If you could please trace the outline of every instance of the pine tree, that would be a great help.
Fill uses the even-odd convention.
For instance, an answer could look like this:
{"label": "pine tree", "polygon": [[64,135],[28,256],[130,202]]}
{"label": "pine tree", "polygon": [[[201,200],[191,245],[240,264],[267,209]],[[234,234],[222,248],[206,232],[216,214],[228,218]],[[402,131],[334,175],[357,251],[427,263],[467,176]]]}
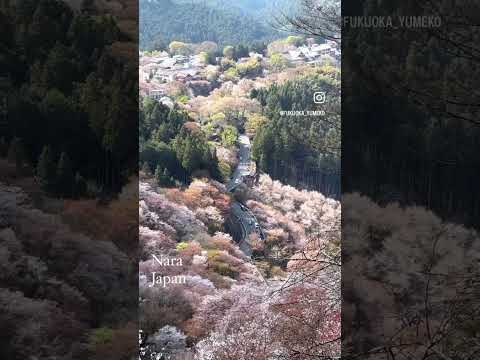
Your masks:
{"label": "pine tree", "polygon": [[86,195],[87,191],[87,184],[85,179],[81,176],[79,172],[77,172],[75,176],[75,195],[78,199],[79,198]]}
{"label": "pine tree", "polygon": [[155,172],[155,179],[158,185],[163,186],[171,186],[174,182],[173,178],[171,177],[170,173],[167,168],[162,169],[160,165],[157,165]]}
{"label": "pine tree", "polygon": [[151,170],[149,165],[148,162],[145,161],[142,166],[142,171],[146,176],[151,175]]}
{"label": "pine tree", "polygon": [[156,131],[154,137],[155,135],[156,140],[160,142],[168,142],[168,141],[171,137],[171,130],[169,124],[165,122],[160,125]]}
{"label": "pine tree", "polygon": [[160,165],[157,165],[154,176],[156,181],[158,185],[163,185],[163,172]]}
{"label": "pine tree", "polygon": [[14,163],[16,158],[16,139],[13,139],[10,143],[7,153],[7,159],[9,163]]}
{"label": "pine tree", "polygon": [[210,159],[208,164],[211,175],[214,178],[220,180],[222,179],[222,174],[219,165],[219,163],[216,149],[214,148],[210,153],[210,150],[208,151]]}
{"label": "pine tree", "polygon": [[70,159],[66,153],[62,152],[57,168],[57,179],[58,191],[61,196],[69,197],[72,196],[73,191],[74,179],[72,164]]}
{"label": "pine tree", "polygon": [[4,158],[5,157],[7,156],[8,150],[8,145],[6,140],[5,137],[2,137],[0,140],[0,157]]}
{"label": "pine tree", "polygon": [[40,181],[41,186],[43,190],[49,192],[53,191],[55,185],[56,175],[56,168],[54,160],[53,152],[50,146],[44,146],[43,150],[38,159],[36,170],[36,174]]}
{"label": "pine tree", "polygon": [[20,138],[14,138],[11,142],[9,148],[7,156],[8,161],[11,163],[15,163],[17,170],[21,170],[26,159],[26,154],[25,149],[22,142]]}
{"label": "pine tree", "polygon": [[185,146],[182,158],[182,165],[190,174],[195,169],[195,165],[199,165],[197,160],[196,162],[198,155],[196,152],[197,150],[193,144],[192,139],[189,135],[185,141]]}
{"label": "pine tree", "polygon": [[169,179],[170,178],[170,174],[167,168],[166,167],[163,171],[163,176],[165,179]]}
{"label": "pine tree", "polygon": [[164,185],[167,186],[172,186],[174,183],[175,182],[173,178],[167,168],[165,168],[163,172]]}

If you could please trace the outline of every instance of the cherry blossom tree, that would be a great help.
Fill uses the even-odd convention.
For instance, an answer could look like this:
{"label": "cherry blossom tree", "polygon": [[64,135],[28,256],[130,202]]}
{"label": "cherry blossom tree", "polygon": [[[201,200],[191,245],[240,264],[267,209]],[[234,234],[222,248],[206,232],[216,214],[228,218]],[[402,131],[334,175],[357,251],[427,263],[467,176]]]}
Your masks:
{"label": "cherry blossom tree", "polygon": [[[343,228],[346,261],[343,266],[347,273],[356,273],[355,282],[349,281],[349,277],[345,278],[345,287],[349,292],[346,297],[344,317],[357,329],[355,339],[347,337],[344,343],[350,357],[360,354],[366,359],[396,358],[410,353],[412,358],[467,359],[479,350],[477,336],[470,331],[477,326],[480,310],[478,306],[479,282],[478,260],[480,251],[477,231],[443,221],[430,211],[420,207],[402,208],[395,203],[382,207],[365,197],[352,193],[344,198],[345,224]],[[357,323],[362,318],[362,327]]]}

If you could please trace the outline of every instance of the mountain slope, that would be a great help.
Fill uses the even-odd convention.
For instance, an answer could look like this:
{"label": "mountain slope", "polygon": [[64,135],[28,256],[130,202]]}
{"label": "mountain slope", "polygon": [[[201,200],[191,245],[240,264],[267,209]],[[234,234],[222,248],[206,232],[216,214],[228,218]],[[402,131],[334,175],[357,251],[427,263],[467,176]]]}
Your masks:
{"label": "mountain slope", "polygon": [[234,7],[243,11],[251,15],[253,15],[261,19],[267,20],[280,11],[291,13],[297,5],[296,3],[289,0],[236,0],[233,4],[231,0],[174,0],[176,3],[189,4],[193,3],[206,5],[218,9],[230,9]]}
{"label": "mountain slope", "polygon": [[173,40],[196,43],[209,40],[216,42],[221,46],[242,43],[247,44],[257,41],[270,41],[279,35],[262,21],[236,7],[216,7],[193,2],[185,3],[177,3],[170,0],[151,1],[143,0],[140,4],[140,47],[144,49],[168,45]]}

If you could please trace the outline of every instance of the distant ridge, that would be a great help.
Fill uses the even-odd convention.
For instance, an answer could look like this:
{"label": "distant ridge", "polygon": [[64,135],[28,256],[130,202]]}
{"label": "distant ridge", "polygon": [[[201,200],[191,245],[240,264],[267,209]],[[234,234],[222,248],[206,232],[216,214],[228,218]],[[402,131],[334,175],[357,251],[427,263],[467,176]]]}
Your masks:
{"label": "distant ridge", "polygon": [[247,44],[260,41],[270,41],[280,37],[277,31],[272,28],[261,14],[269,11],[269,3],[265,0],[243,0],[235,1],[235,6],[231,6],[231,1],[217,0],[140,0],[140,47],[144,49],[164,47],[174,40],[196,43],[209,40],[217,42],[221,46],[240,43]]}

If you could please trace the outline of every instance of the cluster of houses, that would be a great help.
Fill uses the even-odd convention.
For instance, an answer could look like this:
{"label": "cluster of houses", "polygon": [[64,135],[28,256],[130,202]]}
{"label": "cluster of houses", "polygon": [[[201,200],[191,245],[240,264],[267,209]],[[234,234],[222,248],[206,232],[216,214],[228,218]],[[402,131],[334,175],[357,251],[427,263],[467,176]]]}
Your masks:
{"label": "cluster of houses", "polygon": [[338,44],[333,41],[328,41],[322,44],[318,44],[311,42],[307,42],[307,44],[299,47],[293,50],[289,50],[287,54],[285,54],[286,58],[293,64],[302,64],[306,63],[314,65],[321,64],[326,56],[330,57],[333,61],[337,62],[340,60],[341,54]]}
{"label": "cluster of houses", "polygon": [[191,96],[195,96],[205,94],[211,91],[211,83],[205,79],[205,70],[208,66],[204,62],[199,55],[183,56],[185,55],[176,55],[172,56],[164,51],[152,55],[140,54],[139,74],[140,86],[140,93],[163,103],[168,106],[173,106],[173,100],[167,96],[168,84],[175,81],[185,84]]}
{"label": "cluster of houses", "polygon": [[140,79],[145,82],[154,81],[160,83],[166,83],[171,81],[184,79],[188,77],[196,77],[206,65],[204,64],[199,55],[186,56],[182,55],[177,55],[171,56],[166,52],[162,52],[154,56],[141,56],[140,61]]}
{"label": "cluster of houses", "polygon": [[[195,97],[200,95],[207,96],[213,89],[215,80],[209,79],[207,74],[214,73],[218,70],[216,66],[206,64],[201,55],[171,55],[165,51],[152,53],[140,53],[139,75],[140,85],[140,93],[163,103],[173,108],[174,100],[169,97],[169,84],[176,82],[183,84],[187,90],[189,97]],[[296,47],[289,47],[282,51],[283,55],[291,64],[296,65],[308,64],[313,65],[321,65],[327,56],[338,64],[341,55],[338,44],[332,41],[328,41],[322,44],[318,44],[312,39],[307,39],[306,44]],[[239,59],[237,63],[243,63],[255,58],[261,62],[265,60],[263,54],[250,53],[248,57]],[[264,75],[269,71],[264,70]],[[222,75],[219,80],[222,81]]]}

